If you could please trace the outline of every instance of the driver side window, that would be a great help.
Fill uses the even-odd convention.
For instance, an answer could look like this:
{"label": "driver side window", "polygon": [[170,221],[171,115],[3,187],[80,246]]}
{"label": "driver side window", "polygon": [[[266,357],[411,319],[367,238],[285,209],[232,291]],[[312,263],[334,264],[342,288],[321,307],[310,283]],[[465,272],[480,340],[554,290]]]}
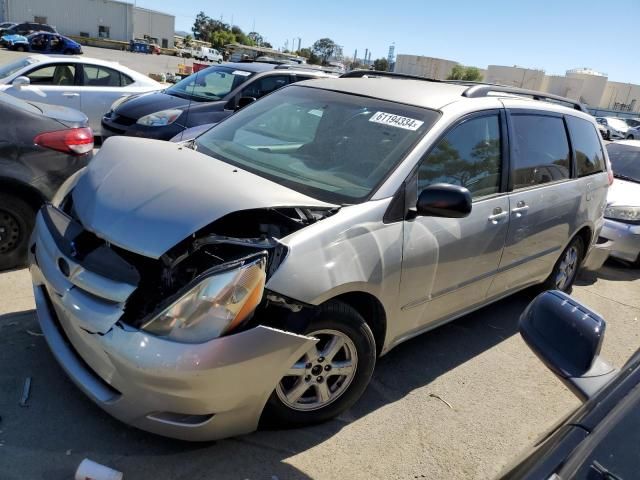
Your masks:
{"label": "driver side window", "polygon": [[26,75],[29,78],[32,85],[47,86],[71,86],[75,84],[75,64],[55,64],[41,67],[34,69]]}
{"label": "driver side window", "polygon": [[467,188],[475,198],[491,195],[499,192],[501,183],[501,145],[499,116],[495,114],[472,118],[456,126],[445,135],[423,160],[418,171],[418,193],[431,184],[440,183],[447,183],[461,186]]}

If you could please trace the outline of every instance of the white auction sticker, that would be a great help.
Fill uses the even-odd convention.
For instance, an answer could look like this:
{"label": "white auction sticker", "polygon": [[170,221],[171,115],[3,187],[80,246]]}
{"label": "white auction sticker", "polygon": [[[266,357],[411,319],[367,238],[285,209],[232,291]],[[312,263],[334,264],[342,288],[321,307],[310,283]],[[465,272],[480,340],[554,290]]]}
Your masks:
{"label": "white auction sticker", "polygon": [[243,76],[245,77],[251,75],[251,72],[244,71],[240,70],[234,70],[232,73],[235,75]]}
{"label": "white auction sticker", "polygon": [[376,112],[368,121],[413,131],[414,131],[421,127],[424,122],[416,119],[383,112]]}

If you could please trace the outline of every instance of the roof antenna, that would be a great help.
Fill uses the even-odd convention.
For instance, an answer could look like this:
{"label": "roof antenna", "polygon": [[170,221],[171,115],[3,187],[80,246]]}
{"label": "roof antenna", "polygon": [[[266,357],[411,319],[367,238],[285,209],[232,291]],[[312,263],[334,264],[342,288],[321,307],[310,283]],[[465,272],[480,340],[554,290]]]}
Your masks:
{"label": "roof antenna", "polygon": [[[187,112],[185,118],[185,122],[184,129],[181,131],[180,136],[180,142],[182,142],[184,137],[184,133],[187,128],[190,109],[195,88],[197,86],[198,76],[199,72],[200,74],[200,70],[199,70],[195,72],[194,82],[194,86],[192,90],[191,94],[189,97],[189,102],[187,108]],[[192,64],[193,66],[193,61]]]}

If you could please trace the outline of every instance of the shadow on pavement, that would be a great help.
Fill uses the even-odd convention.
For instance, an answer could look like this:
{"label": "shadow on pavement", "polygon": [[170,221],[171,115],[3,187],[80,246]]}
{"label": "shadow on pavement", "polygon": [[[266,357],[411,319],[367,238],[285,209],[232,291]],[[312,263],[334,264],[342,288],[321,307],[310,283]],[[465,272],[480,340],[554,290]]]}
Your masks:
{"label": "shadow on pavement", "polygon": [[[87,457],[123,471],[126,479],[181,479],[212,478],[269,479],[307,479],[306,474],[287,463],[286,459],[317,445],[339,432],[343,427],[390,403],[394,402],[517,333],[518,317],[536,292],[525,291],[404,343],[379,360],[372,382],[360,401],[337,419],[311,428],[285,431],[263,431],[233,439],[207,443],[188,443],[163,438],[131,428],[111,418],[91,402],[69,381],[48,350],[44,338],[28,334],[27,330],[39,332],[35,311],[0,316],[0,414],[2,418],[0,438],[5,453],[11,452],[8,466],[0,456],[0,471],[10,479],[37,478],[53,480],[70,478],[83,457]],[[32,377],[32,389],[27,408],[18,406],[24,380],[28,376]]]}
{"label": "shadow on pavement", "polygon": [[598,271],[588,271],[582,270],[576,280],[575,284],[579,286],[586,286],[594,284],[598,279],[602,279],[612,281],[620,281],[627,282],[640,279],[640,268],[635,268],[624,262],[611,258],[610,257]]}

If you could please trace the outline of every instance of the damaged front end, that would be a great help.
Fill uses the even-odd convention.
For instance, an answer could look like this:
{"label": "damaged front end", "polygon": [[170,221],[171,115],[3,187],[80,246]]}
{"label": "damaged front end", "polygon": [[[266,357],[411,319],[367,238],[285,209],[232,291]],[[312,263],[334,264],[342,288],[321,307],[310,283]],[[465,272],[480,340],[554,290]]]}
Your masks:
{"label": "damaged front end", "polygon": [[264,286],[286,256],[287,248],[279,239],[335,213],[335,208],[304,207],[266,208],[234,212],[219,219],[180,242],[157,259],[144,256],[106,242],[80,226],[73,204],[73,198],[70,194],[60,205],[60,210],[70,217],[70,222],[78,232],[72,241],[75,257],[82,263],[89,259],[102,257],[105,266],[101,270],[110,275],[114,274],[107,265],[111,265],[114,270],[128,271],[128,284],[134,285],[122,306],[121,316],[116,320],[122,324],[165,338],[185,343],[200,343],[260,324],[281,327],[282,321],[262,315],[268,308],[282,307],[294,312],[300,311],[302,305],[275,295],[264,294]]}

